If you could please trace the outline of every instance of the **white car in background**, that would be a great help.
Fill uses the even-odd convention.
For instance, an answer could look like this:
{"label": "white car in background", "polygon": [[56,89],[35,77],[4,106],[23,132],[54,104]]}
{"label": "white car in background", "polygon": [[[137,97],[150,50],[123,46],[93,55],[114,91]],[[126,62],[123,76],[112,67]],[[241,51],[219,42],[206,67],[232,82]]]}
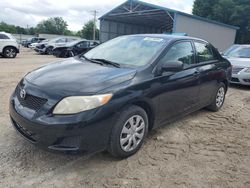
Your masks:
{"label": "white car in background", "polygon": [[15,58],[17,54],[18,52],[19,54],[19,46],[15,38],[15,36],[14,38],[11,34],[4,32],[0,32],[0,55],[1,55],[7,58]]}
{"label": "white car in background", "polygon": [[46,40],[41,40],[37,42],[33,43],[32,42],[29,46],[30,49],[35,49],[37,45],[39,45],[41,43],[45,43],[49,41],[50,40],[44,39]]}
{"label": "white car in background", "polygon": [[231,62],[233,68],[232,69],[232,76],[231,83],[246,85],[250,86],[250,45],[234,45],[231,47],[223,53],[223,56]]}
{"label": "white car in background", "polygon": [[72,42],[76,40],[78,40],[81,38],[73,37],[57,37],[59,38],[55,38],[50,40],[45,44],[45,48],[41,51],[44,52],[46,54],[52,54],[52,52],[54,48],[63,46],[67,44],[68,43]]}

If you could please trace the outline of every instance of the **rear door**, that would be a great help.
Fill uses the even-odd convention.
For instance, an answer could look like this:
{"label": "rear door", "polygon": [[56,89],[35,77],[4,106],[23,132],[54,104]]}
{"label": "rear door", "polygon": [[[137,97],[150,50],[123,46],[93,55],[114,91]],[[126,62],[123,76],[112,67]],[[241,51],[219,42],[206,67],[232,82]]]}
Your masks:
{"label": "rear door", "polygon": [[7,35],[3,34],[0,33],[0,53],[3,52],[3,48],[6,46],[10,39],[9,38]]}
{"label": "rear door", "polygon": [[201,107],[202,107],[209,104],[210,103],[215,91],[216,91],[218,83],[217,80],[221,71],[221,69],[219,65],[219,58],[218,58],[213,50],[212,46],[208,43],[201,41],[194,41],[194,45],[196,50],[196,62],[199,66],[198,69],[200,73],[200,88],[199,103]]}
{"label": "rear door", "polygon": [[184,64],[184,70],[175,73],[167,72],[156,78],[156,82],[159,83],[160,93],[158,109],[159,111],[158,117],[160,118],[157,121],[161,124],[167,121],[172,118],[179,116],[194,109],[198,101],[199,89],[199,73],[196,66],[194,48],[192,42],[188,40],[180,41],[172,45],[172,46],[161,59],[158,64],[158,66],[169,62],[182,61]]}

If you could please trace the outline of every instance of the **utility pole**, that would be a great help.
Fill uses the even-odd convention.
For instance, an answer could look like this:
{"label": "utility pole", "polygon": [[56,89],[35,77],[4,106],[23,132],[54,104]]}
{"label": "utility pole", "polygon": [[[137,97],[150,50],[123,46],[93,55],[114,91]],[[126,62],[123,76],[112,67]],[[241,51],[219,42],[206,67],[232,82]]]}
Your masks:
{"label": "utility pole", "polygon": [[97,11],[95,10],[93,11],[94,15],[94,20],[93,33],[93,40],[97,39],[96,38],[96,21]]}
{"label": "utility pole", "polygon": [[27,23],[27,34],[29,34],[29,25]]}

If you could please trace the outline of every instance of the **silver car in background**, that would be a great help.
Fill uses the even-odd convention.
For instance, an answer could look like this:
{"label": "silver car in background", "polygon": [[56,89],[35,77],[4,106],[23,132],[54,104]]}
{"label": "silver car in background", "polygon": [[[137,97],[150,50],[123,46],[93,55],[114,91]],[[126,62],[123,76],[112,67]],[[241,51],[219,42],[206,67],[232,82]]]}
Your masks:
{"label": "silver car in background", "polygon": [[231,47],[223,53],[223,56],[231,62],[233,68],[232,69],[232,76],[231,83],[246,85],[250,86],[250,45],[234,45]]}

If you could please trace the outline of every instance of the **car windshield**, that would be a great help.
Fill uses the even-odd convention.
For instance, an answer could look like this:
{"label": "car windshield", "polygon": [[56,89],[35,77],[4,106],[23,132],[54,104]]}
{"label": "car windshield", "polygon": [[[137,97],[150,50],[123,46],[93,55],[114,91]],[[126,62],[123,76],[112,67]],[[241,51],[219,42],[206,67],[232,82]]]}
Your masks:
{"label": "car windshield", "polygon": [[153,57],[162,49],[166,41],[165,39],[156,37],[134,36],[121,36],[123,37],[118,37],[114,39],[100,45],[86,53],[84,56],[89,59],[104,59],[108,61],[117,63],[121,65],[128,66],[137,67],[142,66],[148,64]]}
{"label": "car windshield", "polygon": [[226,53],[225,52],[225,56],[231,57],[242,58],[250,58],[250,47],[239,46],[239,47],[234,48],[230,50]]}

